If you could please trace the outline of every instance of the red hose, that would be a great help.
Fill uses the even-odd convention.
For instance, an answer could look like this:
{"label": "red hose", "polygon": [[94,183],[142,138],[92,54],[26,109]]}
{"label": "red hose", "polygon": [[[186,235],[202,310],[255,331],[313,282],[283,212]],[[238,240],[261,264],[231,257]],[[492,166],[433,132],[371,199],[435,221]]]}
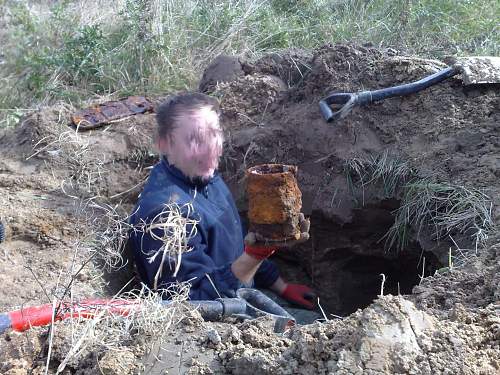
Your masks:
{"label": "red hose", "polygon": [[[78,302],[62,302],[56,305],[57,313],[54,317],[54,321],[60,321],[71,317],[92,318],[104,310],[112,314],[126,316],[140,305],[139,301],[121,300],[92,299]],[[7,313],[11,321],[11,326],[13,330],[20,332],[27,330],[35,326],[43,326],[51,323],[55,312],[52,304],[45,304],[45,305],[29,307]]]}

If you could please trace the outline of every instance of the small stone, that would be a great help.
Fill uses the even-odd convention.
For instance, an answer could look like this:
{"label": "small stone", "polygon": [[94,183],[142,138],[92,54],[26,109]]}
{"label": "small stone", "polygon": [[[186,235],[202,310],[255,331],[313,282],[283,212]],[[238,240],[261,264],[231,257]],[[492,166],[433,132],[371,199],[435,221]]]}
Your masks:
{"label": "small stone", "polygon": [[206,334],[206,337],[207,341],[215,345],[219,345],[222,341],[222,340],[219,334],[215,329],[211,328],[209,328]]}

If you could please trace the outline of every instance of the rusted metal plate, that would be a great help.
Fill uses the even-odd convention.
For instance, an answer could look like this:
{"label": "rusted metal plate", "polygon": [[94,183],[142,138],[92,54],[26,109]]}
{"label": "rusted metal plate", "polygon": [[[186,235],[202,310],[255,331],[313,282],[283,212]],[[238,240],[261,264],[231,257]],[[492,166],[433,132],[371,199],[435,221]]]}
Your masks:
{"label": "rusted metal plate", "polygon": [[114,121],[134,115],[150,112],[154,109],[153,104],[144,97],[140,96],[131,96],[121,100],[107,102],[81,110],[71,116],[72,123],[80,130],[85,130],[94,129]]}
{"label": "rusted metal plate", "polygon": [[299,218],[302,204],[301,197],[301,193],[298,187],[296,179],[297,167],[293,166],[278,164],[266,164],[253,167],[247,170],[247,194],[249,206],[248,217],[250,222],[249,229],[261,237],[273,241],[283,241],[289,239],[296,239],[300,238]]}
{"label": "rusted metal plate", "polygon": [[105,105],[100,106],[100,110],[104,117],[109,121],[117,120],[122,118],[127,117],[133,114],[128,108],[124,102],[120,101],[112,101],[103,104]]}
{"label": "rusted metal plate", "polygon": [[136,114],[138,114],[148,112],[152,112],[154,108],[152,103],[148,101],[145,97],[139,96],[129,96],[125,101],[125,103],[129,109],[131,111]]}
{"label": "rusted metal plate", "polygon": [[75,114],[71,116],[72,123],[81,129],[94,128],[106,123],[107,119],[101,112],[99,106],[94,108],[89,108],[79,111]]}

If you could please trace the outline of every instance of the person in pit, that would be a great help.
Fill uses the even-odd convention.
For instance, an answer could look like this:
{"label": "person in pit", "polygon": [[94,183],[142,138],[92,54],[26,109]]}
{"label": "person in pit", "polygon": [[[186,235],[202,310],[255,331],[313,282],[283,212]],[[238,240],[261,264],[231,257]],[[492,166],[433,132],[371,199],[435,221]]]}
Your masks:
{"label": "person in pit", "polygon": [[[191,251],[183,253],[177,275],[173,276],[177,259],[167,258],[160,277],[156,282],[156,289],[165,289],[178,282],[187,282],[191,284],[189,298],[195,300],[212,300],[221,296],[234,297],[237,288],[250,286],[271,290],[287,301],[307,309],[313,309],[313,291],[305,285],[288,283],[280,276],[277,267],[267,258],[281,248],[262,243],[255,243],[255,236],[251,233],[244,239],[241,221],[231,193],[217,171],[223,144],[223,133],[219,121],[219,106],[216,99],[201,93],[186,93],[172,97],[160,105],[157,111],[157,145],[161,160],[153,168],[130,219],[132,225],[148,224],[164,210],[165,204],[174,203],[181,207],[190,202],[194,210],[184,214],[197,221],[196,234],[187,242]],[[146,231],[131,231],[129,238],[129,244],[133,252],[139,276],[150,289],[155,289],[155,277],[163,257],[158,256],[150,263],[151,255],[160,250],[164,243]],[[309,239],[309,222],[301,216],[301,239],[286,246]],[[163,231],[157,235],[161,238]]]}

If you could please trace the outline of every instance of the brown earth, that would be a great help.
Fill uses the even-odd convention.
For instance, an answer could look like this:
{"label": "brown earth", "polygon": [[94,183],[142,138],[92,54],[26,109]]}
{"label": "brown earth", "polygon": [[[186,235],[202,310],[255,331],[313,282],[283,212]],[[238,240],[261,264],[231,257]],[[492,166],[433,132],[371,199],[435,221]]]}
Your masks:
{"label": "brown earth", "polygon": [[[301,247],[277,255],[276,259],[286,280],[310,283],[318,292],[329,321],[291,329],[283,335],[273,334],[268,321],[207,323],[195,315],[180,320],[156,352],[148,348],[159,338],[131,336],[119,343],[120,350],[106,352],[102,347],[82,353],[67,364],[63,374],[163,373],[306,374],[500,374],[500,253],[498,227],[493,227],[489,240],[474,252],[458,250],[448,237],[438,241],[413,229],[410,242],[402,252],[388,250],[380,239],[394,221],[393,211],[399,207],[402,197],[396,190],[388,194],[375,182],[355,191],[346,177],[346,163],[353,158],[368,160],[382,155],[407,162],[419,178],[483,189],[491,198],[493,220],[498,221],[499,154],[500,93],[497,86],[463,87],[459,78],[453,78],[418,94],[355,108],[344,120],[327,125],[320,116],[317,101],[331,91],[352,92],[379,88],[416,80],[444,66],[441,62],[398,56],[393,51],[340,45],[326,46],[312,52],[296,50],[267,56],[251,63],[242,59],[220,59],[225,67],[208,68],[200,87],[220,97],[227,140],[222,162],[222,172],[245,216],[244,170],[252,165],[270,162],[299,165],[298,183],[303,195],[303,211],[311,217],[311,240]],[[25,305],[51,302],[69,289],[75,298],[113,294],[123,285],[124,272],[104,273],[100,262],[86,262],[104,236],[91,225],[103,213],[91,204],[112,205],[121,216],[132,208],[153,158],[154,115],[135,116],[78,137],[66,126],[71,111],[63,107],[52,107],[28,116],[18,128],[5,130],[0,139],[2,158],[0,165],[0,215],[8,229],[6,241],[0,245],[1,305],[4,312]],[[52,354],[48,373],[54,373],[75,343],[69,323],[57,323],[52,346],[48,345],[48,329],[34,329],[22,334],[10,332],[0,338],[0,372],[7,374],[44,373],[49,346]],[[446,263],[451,246],[453,259],[468,259],[458,267],[434,273]],[[475,248],[468,235],[450,233],[461,249]],[[377,298],[380,293],[380,272],[388,276],[383,297]]]}

